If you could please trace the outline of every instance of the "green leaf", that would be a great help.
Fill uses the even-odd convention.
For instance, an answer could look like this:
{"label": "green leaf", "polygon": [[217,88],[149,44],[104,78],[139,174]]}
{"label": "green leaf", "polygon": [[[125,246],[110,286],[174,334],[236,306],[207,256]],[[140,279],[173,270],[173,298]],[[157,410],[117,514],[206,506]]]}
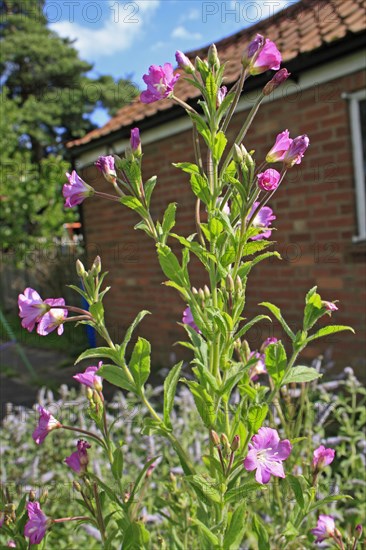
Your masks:
{"label": "green leaf", "polygon": [[282,327],[286,333],[291,339],[292,341],[295,339],[295,335],[286,322],[281,313],[281,312],[280,308],[269,302],[263,302],[259,304],[259,305],[263,306],[270,310],[271,312],[280,323]]}
{"label": "green leaf", "polygon": [[146,209],[143,206],[141,202],[138,198],[131,196],[126,196],[128,195],[120,197],[120,202],[129,208],[139,213],[141,217],[146,217],[147,213]]}
{"label": "green leaf", "polygon": [[247,323],[239,330],[235,336],[235,340],[242,337],[248,330],[258,322],[262,320],[268,320],[272,323],[272,319],[266,315],[257,315],[257,316]]}
{"label": "green leaf", "polygon": [[134,393],[136,392],[136,388],[132,380],[128,376],[125,372],[123,368],[115,365],[102,365],[98,370],[98,375],[102,376],[106,380],[110,383],[120,388]]}
{"label": "green leaf", "polygon": [[148,378],[150,373],[150,361],[151,347],[150,342],[143,338],[139,337],[134,347],[131,358],[129,364],[129,368],[136,384],[137,389],[141,389]]}
{"label": "green leaf", "polygon": [[117,481],[121,479],[123,471],[123,461],[124,463],[122,449],[120,448],[116,448],[113,454],[112,473],[114,477]]}
{"label": "green leaf", "polygon": [[258,549],[261,550],[270,550],[269,538],[267,530],[263,524],[262,521],[257,514],[253,514],[253,527],[255,532],[256,532],[258,540]]}
{"label": "green leaf", "polygon": [[265,249],[274,244],[274,242],[273,241],[261,240],[257,240],[255,241],[247,242],[244,247],[243,250],[243,256],[248,256],[256,253]]}
{"label": "green leaf", "polygon": [[215,411],[213,399],[207,391],[201,385],[194,381],[188,381],[184,380],[189,387],[194,399],[196,407],[205,426],[210,429],[213,427],[215,416]]}
{"label": "green leaf", "polygon": [[202,501],[206,503],[209,501],[219,504],[221,501],[221,495],[217,487],[217,483],[213,480],[209,480],[202,476],[197,474],[198,475],[186,476],[185,480],[192,486],[198,496]]}
{"label": "green leaf", "polygon": [[200,172],[199,167],[195,164],[188,162],[183,162],[179,163],[173,163],[173,167],[174,166],[181,169],[183,171],[190,174],[200,174]]}
{"label": "green leaf", "polygon": [[298,366],[291,368],[282,380],[282,385],[293,383],[309,382],[323,376],[315,368],[304,366]]}
{"label": "green leaf", "polygon": [[263,423],[268,413],[268,407],[265,403],[261,405],[251,405],[248,411],[247,416],[247,420],[249,425],[252,432],[255,433],[259,430]]}
{"label": "green leaf", "polygon": [[146,310],[141,310],[138,314],[127,330],[124,338],[121,344],[120,349],[119,356],[123,362],[124,360],[125,362],[125,353],[127,346],[131,339],[133,332],[136,328],[137,326],[142,320],[146,315],[150,314],[150,312]]}
{"label": "green leaf", "polygon": [[218,537],[202,522],[198,519],[194,517],[190,519],[192,524],[197,526],[201,535],[202,535],[204,539],[208,546],[204,546],[212,550],[216,547],[218,547],[219,543]]}
{"label": "green leaf", "polygon": [[90,305],[89,310],[96,322],[99,323],[103,322],[104,318],[104,308],[102,302],[98,302]]}
{"label": "green leaf", "polygon": [[209,187],[208,183],[207,178],[199,174],[191,174],[190,181],[192,190],[195,195],[199,198],[206,204],[208,204],[210,197]]}
{"label": "green leaf", "polygon": [[305,504],[303,494],[303,489],[299,480],[297,477],[291,474],[287,474],[286,477],[286,481],[287,483],[291,488],[294,494],[297,503],[301,509],[304,509]]}
{"label": "green leaf", "polygon": [[162,224],[162,228],[164,233],[164,235],[168,235],[169,231],[174,227],[175,223],[175,217],[176,213],[177,205],[176,203],[170,203],[167,208],[164,215]]}
{"label": "green leaf", "polygon": [[305,331],[308,331],[317,321],[321,317],[325,314],[325,309],[322,303],[321,298],[319,294],[315,292],[316,286],[307,294],[306,300],[306,304],[304,312],[304,322],[303,326]]}
{"label": "green leaf", "polygon": [[151,198],[152,193],[157,182],[157,176],[152,176],[144,185],[144,189],[146,202],[148,207],[150,206]]}
{"label": "green leaf", "polygon": [[310,336],[307,338],[307,342],[309,342],[316,339],[330,335],[343,331],[351,331],[352,333],[356,333],[355,332],[353,328],[349,326],[337,325],[329,325],[331,326],[324,327],[320,329],[314,334]]}
{"label": "green leaf", "polygon": [[143,521],[135,521],[129,525],[125,533],[122,546],[124,550],[140,550],[147,547],[148,542],[149,544],[150,537],[149,533],[144,525]]}
{"label": "green leaf", "polygon": [[157,247],[159,262],[162,270],[165,275],[170,279],[179,285],[185,286],[186,282],[183,272],[177,258],[168,246],[163,244],[158,244]]}
{"label": "green leaf", "polygon": [[220,220],[219,220],[216,218],[211,218],[209,222],[209,230],[212,236],[216,238],[223,232],[224,227]]}
{"label": "green leaf", "polygon": [[167,427],[171,428],[170,414],[173,408],[176,389],[180,374],[183,363],[182,361],[172,367],[169,373],[164,382],[164,422]]}
{"label": "green leaf", "polygon": [[232,503],[236,502],[240,503],[247,498],[249,494],[258,491],[265,490],[265,486],[261,485],[255,481],[248,481],[237,487],[235,487],[226,492],[225,497],[225,503]]}
{"label": "green leaf", "polygon": [[237,550],[241,543],[245,532],[247,528],[247,525],[245,519],[246,503],[244,502],[239,505],[235,510],[231,517],[230,523],[226,530],[224,538],[223,545],[224,550]]}
{"label": "green leaf", "polygon": [[268,373],[278,387],[281,383],[282,379],[287,366],[287,358],[285,350],[281,342],[280,341],[266,347],[265,352],[265,363]]}
{"label": "green leaf", "polygon": [[213,148],[213,152],[212,150],[214,160],[218,163],[220,162],[223,153],[227,144],[227,139],[225,135],[222,131],[219,131],[215,137],[214,147]]}
{"label": "green leaf", "polygon": [[80,354],[78,358],[76,359],[75,364],[76,364],[85,359],[98,358],[102,358],[106,357],[117,363],[118,363],[118,352],[108,347],[101,347],[89,349]]}
{"label": "green leaf", "polygon": [[340,500],[349,499],[354,500],[352,499],[354,498],[349,495],[343,494],[333,494],[335,495],[330,495],[324,498],[319,500],[310,507],[310,511],[316,510],[317,509],[328,503]]}

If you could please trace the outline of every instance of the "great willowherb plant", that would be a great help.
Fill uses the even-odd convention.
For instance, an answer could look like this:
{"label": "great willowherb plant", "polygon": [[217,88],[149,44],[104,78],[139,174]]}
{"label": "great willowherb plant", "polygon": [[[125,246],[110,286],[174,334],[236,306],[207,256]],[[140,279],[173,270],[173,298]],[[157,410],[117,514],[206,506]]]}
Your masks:
{"label": "great willowherb plant", "polygon": [[[196,59],[194,64],[181,52],[175,53],[181,72],[174,72],[171,65],[151,66],[144,80],[148,89],[141,94],[141,101],[147,103],[170,98],[183,107],[192,121],[195,163],[183,162],[174,165],[189,176],[196,203],[195,213],[196,233],[187,237],[173,233],[177,204],[170,203],[160,223],[150,215],[150,200],[158,178],[154,176],[144,183],[142,175],[142,150],[138,128],[132,129],[130,145],[122,159],[116,156],[100,157],[95,164],[116,191],[114,195],[97,192],[73,171],[63,189],[66,207],[72,207],[93,196],[113,200],[135,211],[141,219],[135,228],[143,231],[155,242],[158,258],[168,286],[177,290],[185,305],[182,322],[189,340],[180,343],[193,351],[191,377],[181,377],[182,363],[174,365],[165,379],[162,410],[151,403],[145,390],[150,371],[150,342],[139,337],[129,359],[125,354],[134,330],[148,312],[139,312],[121,343],[113,342],[105,325],[103,299],[109,288],[101,289],[105,277],[98,256],[88,272],[78,260],[77,269],[83,288],[73,287],[88,303],[88,310],[66,304],[62,298],[43,300],[35,290],[28,288],[18,298],[23,327],[45,335],[56,329],[61,336],[64,323],[74,322],[91,325],[106,342],[107,346],[86,350],[76,361],[95,358],[104,360],[73,377],[87,388],[90,415],[97,430],[92,431],[63,424],[41,406],[39,424],[32,436],[39,445],[52,430],[72,430],[80,435],[76,451],[64,461],[78,476],[75,485],[83,515],[50,519],[36,501],[28,501],[24,534],[32,544],[39,544],[55,524],[68,521],[88,523],[100,530],[102,548],[184,548],[216,549],[261,548],[307,548],[328,538],[333,547],[355,549],[360,535],[359,527],[346,537],[336,528],[336,519],[324,513],[315,518],[316,510],[327,512],[327,503],[344,497],[330,494],[319,499],[317,488],[322,472],[334,459],[335,450],[321,446],[313,450],[312,466],[297,463],[296,447],[302,439],[300,424],[283,411],[283,400],[292,386],[308,383],[320,376],[316,369],[298,365],[298,356],[310,341],[352,328],[335,325],[316,329],[317,320],[338,310],[334,302],[323,301],[315,286],[306,294],[303,327],[296,332],[288,325],[279,308],[268,302],[261,303],[280,323],[293,349],[288,357],[283,343],[275,338],[266,339],[260,350],[250,350],[245,335],[256,323],[272,320],[268,315],[259,315],[248,321],[244,316],[247,279],[254,267],[269,257],[280,257],[276,251],[264,251],[274,243],[269,241],[276,216],[267,204],[293,165],[300,163],[309,143],[307,135],[291,138],[288,129],[279,134],[263,162],[256,162],[253,151],[243,143],[262,101],[290,76],[286,69],[280,69],[281,55],[273,42],[257,34],[243,56],[239,81],[229,91],[224,85],[225,65],[221,64],[214,44],[209,50],[207,60]],[[113,438],[113,424],[108,424],[103,393],[103,379],[133,394],[151,415],[143,420],[143,433],[159,434],[174,450],[184,474],[178,488],[187,495],[185,503],[174,497],[178,485],[173,483],[165,514],[170,535],[163,531],[157,540],[150,540],[148,527],[141,517],[144,497],[157,464],[157,457],[149,457],[129,492],[123,485],[123,461],[122,442]],[[179,381],[188,387],[193,397],[203,430],[207,433],[206,445],[199,464],[190,457],[184,442],[175,437],[172,419],[175,393]],[[248,77],[271,70],[279,70],[264,87],[233,143],[229,146],[226,133]],[[276,540],[270,540],[264,523],[271,520],[260,516],[253,498],[259,492],[270,494],[282,528]],[[114,478],[113,484],[99,478],[88,468],[91,444],[102,447]],[[202,93],[197,110],[174,95],[174,87],[178,78],[184,78]],[[191,286],[189,268],[192,253],[201,262],[207,274],[207,285],[198,290]],[[167,245],[168,239],[175,239],[183,247],[180,260]],[[312,534],[304,530],[309,514],[314,514]],[[13,516],[5,513],[5,523],[10,535]],[[18,535],[18,548],[27,548],[27,543]],[[301,400],[296,406],[300,420],[304,404]],[[201,222],[202,204],[207,214],[207,221]],[[184,528],[184,542],[174,533]],[[272,167],[273,162],[280,164],[280,172]],[[17,514],[22,515],[26,499]]]}

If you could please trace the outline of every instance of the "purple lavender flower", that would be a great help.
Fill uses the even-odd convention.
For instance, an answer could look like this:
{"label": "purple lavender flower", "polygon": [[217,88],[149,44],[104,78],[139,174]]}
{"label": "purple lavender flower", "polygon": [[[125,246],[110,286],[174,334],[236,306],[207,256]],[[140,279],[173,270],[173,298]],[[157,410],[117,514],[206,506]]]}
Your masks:
{"label": "purple lavender flower", "polygon": [[290,145],[284,156],[283,161],[287,167],[291,167],[295,164],[300,164],[303,156],[309,145],[309,137],[305,134],[295,138]]}
{"label": "purple lavender flower", "polygon": [[252,437],[251,443],[249,443],[249,451],[244,461],[244,466],[247,471],[251,471],[256,470],[255,477],[258,483],[265,484],[269,482],[271,475],[284,479],[285,475],[282,462],[287,459],[291,452],[292,448],[290,441],[286,440],[280,441],[278,433],[275,429],[262,427],[255,436]]}
{"label": "purple lavender flower", "polygon": [[267,192],[276,190],[279,184],[281,177],[280,173],[276,170],[270,168],[261,173],[258,174],[258,185],[260,189]]}
{"label": "purple lavender flower", "polygon": [[335,450],[331,448],[325,448],[322,444],[316,449],[314,450],[313,457],[312,465],[313,469],[318,471],[322,469],[333,462],[335,455]]}
{"label": "purple lavender flower", "polygon": [[280,161],[284,159],[286,153],[293,141],[289,136],[289,132],[287,129],[281,133],[277,135],[276,140],[274,145],[268,153],[266,157],[266,163],[272,163]]}
{"label": "purple lavender flower", "polygon": [[35,429],[32,435],[33,440],[39,445],[42,443],[50,431],[61,427],[61,423],[54,417],[52,416],[50,412],[45,409],[39,405],[38,410],[40,414],[38,425]]}
{"label": "purple lavender flower", "polygon": [[115,161],[112,155],[106,156],[100,156],[95,163],[95,165],[101,173],[102,172],[106,180],[111,183],[115,183],[116,179]]}
{"label": "purple lavender flower", "polygon": [[193,316],[190,307],[187,307],[184,311],[182,320],[183,324],[186,324],[193,328],[197,333],[200,333],[201,332],[197,326],[193,318]]}
{"label": "purple lavender flower", "polygon": [[168,97],[173,91],[174,86],[180,75],[178,74],[174,75],[173,67],[170,63],[166,63],[162,66],[152,65],[149,68],[149,74],[144,74],[143,79],[147,86],[147,90],[143,91],[140,96],[141,103],[151,103]]}
{"label": "purple lavender flower", "polygon": [[[256,235],[251,237],[252,240],[260,240],[265,238],[269,238],[271,236],[272,228],[268,228],[270,227],[272,221],[276,219],[276,217],[273,213],[272,209],[270,207],[264,206],[259,211],[255,217],[253,221],[253,227],[267,229]],[[249,214],[249,219],[253,215],[260,203],[256,201],[253,205],[251,210]]]}
{"label": "purple lavender flower", "polygon": [[42,511],[39,503],[35,501],[36,502],[28,502],[26,506],[27,507],[28,515],[29,519],[24,528],[24,535],[29,539],[31,544],[37,544],[37,545],[41,542],[45,535],[49,521],[46,515]]}
{"label": "purple lavender flower", "polygon": [[41,318],[37,327],[37,332],[39,335],[46,336],[51,332],[57,329],[58,335],[62,335],[64,330],[63,324],[68,314],[68,310],[61,308],[54,308],[53,306],[65,306],[65,301],[62,297],[57,299],[46,299],[45,302],[47,304],[51,307]]}
{"label": "purple lavender flower", "polygon": [[69,183],[68,184],[64,184],[62,192],[65,199],[64,207],[70,208],[80,204],[84,201],[84,199],[93,195],[95,190],[85,182],[78,175],[74,169],[71,174],[66,173]]}
{"label": "purple lavender flower", "polygon": [[82,474],[86,471],[89,460],[87,450],[92,446],[84,440],[79,440],[77,443],[77,451],[73,453],[65,459],[65,463],[73,470],[78,474]]}
{"label": "purple lavender flower", "polygon": [[332,516],[326,515],[319,515],[316,528],[312,528],[311,532],[316,538],[316,543],[319,543],[323,541],[328,538],[333,538],[336,529],[334,520]]}

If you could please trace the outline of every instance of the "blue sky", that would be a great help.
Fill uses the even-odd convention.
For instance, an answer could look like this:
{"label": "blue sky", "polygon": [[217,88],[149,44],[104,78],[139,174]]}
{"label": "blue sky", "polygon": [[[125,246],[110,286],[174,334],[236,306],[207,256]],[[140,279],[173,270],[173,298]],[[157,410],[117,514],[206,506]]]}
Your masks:
{"label": "blue sky", "polygon": [[[178,49],[186,52],[216,41],[273,14],[280,9],[296,3],[297,0],[175,0],[47,0],[45,12],[52,29],[62,36],[76,39],[75,46],[78,50],[81,58],[94,64],[94,74],[111,74],[115,77],[130,77],[139,87],[143,88],[142,76],[151,64],[161,64],[168,61],[175,64],[174,53]],[[105,118],[100,112],[95,120],[99,123],[105,122]]]}

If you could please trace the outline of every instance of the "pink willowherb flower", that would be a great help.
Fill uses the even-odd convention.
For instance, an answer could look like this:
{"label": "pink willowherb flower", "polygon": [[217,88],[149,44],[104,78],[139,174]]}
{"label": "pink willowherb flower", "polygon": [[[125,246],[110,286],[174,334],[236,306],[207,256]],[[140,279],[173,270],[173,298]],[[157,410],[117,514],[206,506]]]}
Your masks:
{"label": "pink willowherb flower", "polygon": [[168,97],[173,91],[174,86],[180,75],[178,74],[174,75],[173,67],[170,63],[166,63],[162,66],[152,65],[149,68],[149,74],[144,74],[143,79],[147,86],[147,90],[143,91],[140,96],[140,101],[143,103],[151,103]]}
{"label": "pink willowherb flower", "polygon": [[14,540],[9,540],[7,544],[7,547],[16,548],[16,544]]}
{"label": "pink willowherb flower", "polygon": [[268,153],[266,157],[266,163],[272,163],[282,161],[293,140],[289,136],[289,132],[286,128],[286,130],[277,135],[275,143],[271,149]]}
{"label": "pink willowherb flower", "polygon": [[279,184],[281,176],[277,170],[270,168],[261,173],[258,174],[258,185],[261,190],[266,191],[272,191],[276,190]]}
{"label": "pink willowherb flower", "polygon": [[65,459],[65,463],[73,470],[78,474],[82,474],[86,471],[89,460],[87,451],[91,446],[89,443],[83,440],[79,440],[77,443],[77,451],[73,453]]}
{"label": "pink willowherb flower", "polygon": [[265,358],[264,354],[257,352],[252,351],[254,352],[251,352],[249,357],[250,359],[254,358],[258,359],[257,360],[252,366],[250,369],[250,380],[255,381],[258,379],[259,375],[268,373],[265,364]]}
{"label": "pink willowherb flower", "polygon": [[54,308],[53,306],[65,306],[65,301],[62,297],[57,299],[46,299],[45,302],[50,308],[41,318],[37,327],[37,332],[39,335],[46,336],[51,332],[57,329],[58,335],[62,335],[63,331],[64,331],[63,324],[68,314],[68,310],[61,308]]}
{"label": "pink willowherb flower", "polygon": [[190,308],[188,306],[184,311],[182,320],[183,324],[186,324],[193,328],[197,333],[200,333],[200,331],[195,322]]}
{"label": "pink willowherb flower", "polygon": [[25,328],[30,332],[33,330],[37,322],[39,322],[42,316],[49,310],[49,306],[42,299],[35,289],[29,288],[25,289],[23,294],[19,294],[18,299],[19,315],[22,319],[21,325]]}
{"label": "pink willowherb flower", "polygon": [[[270,207],[264,206],[259,211],[256,215],[253,221],[253,227],[267,229],[256,235],[251,237],[251,240],[259,240],[271,237],[272,228],[269,227],[272,221],[276,219],[276,217],[273,213],[273,211]],[[259,202],[255,202],[249,214],[249,218],[252,216],[259,205]]]}
{"label": "pink willowherb flower", "polygon": [[29,519],[24,528],[24,535],[29,539],[31,544],[39,544],[44,537],[48,526],[49,521],[46,515],[42,511],[38,502],[34,501],[35,502],[28,502],[26,506],[27,507],[28,515]]}
{"label": "pink willowherb flower", "polygon": [[39,445],[42,443],[48,434],[50,432],[55,429],[61,428],[62,426],[60,422],[56,418],[52,416],[50,412],[45,409],[39,405],[38,410],[40,414],[38,425],[35,429],[32,435],[33,440]]}
{"label": "pink willowherb flower", "polygon": [[103,364],[101,360],[98,364],[98,367],[94,366],[91,366],[86,369],[84,373],[79,373],[73,376],[73,378],[82,384],[98,391],[102,391],[102,378],[96,374],[96,373]]}
{"label": "pink willowherb flower", "polygon": [[316,449],[314,450],[313,457],[312,466],[314,470],[320,470],[333,462],[335,455],[335,450],[331,448],[325,448],[322,444]]}
{"label": "pink willowherb flower", "polygon": [[338,311],[338,308],[336,304],[332,302],[328,301],[322,301],[322,306],[328,311],[332,312],[334,311]]}
{"label": "pink willowherb flower", "polygon": [[265,484],[269,482],[271,475],[284,479],[285,475],[282,462],[287,459],[291,452],[292,448],[290,441],[286,440],[280,441],[278,432],[274,429],[262,427],[255,436],[252,437],[251,443],[249,443],[249,451],[244,461],[244,466],[246,470],[251,471],[256,470],[255,477],[258,483]]}
{"label": "pink willowherb flower", "polygon": [[84,199],[93,195],[95,190],[85,182],[78,175],[74,169],[71,174],[66,173],[69,183],[68,184],[64,184],[62,192],[65,199],[64,207],[70,208],[80,204],[84,201]]}
{"label": "pink willowherb flower", "polygon": [[328,538],[332,538],[335,534],[336,528],[334,520],[332,516],[326,515],[319,515],[316,528],[312,528],[311,532],[316,538],[316,543],[319,543],[323,541]]}
{"label": "pink willowherb flower", "polygon": [[95,163],[95,167],[96,166],[100,172],[102,172],[106,180],[111,183],[115,183],[117,175],[116,174],[114,157],[111,155],[107,156],[100,156]]}
{"label": "pink willowherb flower", "polygon": [[304,134],[293,139],[293,140],[286,152],[283,159],[284,164],[288,167],[292,167],[296,164],[300,164],[303,156],[309,145],[310,141],[307,135]]}
{"label": "pink willowherb flower", "polygon": [[278,342],[278,339],[275,337],[268,337],[262,344],[260,349],[262,353],[269,345],[274,344]]}
{"label": "pink willowherb flower", "polygon": [[278,70],[282,61],[282,57],[274,42],[268,39],[264,39],[262,35],[257,34],[255,39],[250,44],[248,48],[247,55],[249,62],[249,73],[252,75],[258,75],[270,69],[273,70]]}

